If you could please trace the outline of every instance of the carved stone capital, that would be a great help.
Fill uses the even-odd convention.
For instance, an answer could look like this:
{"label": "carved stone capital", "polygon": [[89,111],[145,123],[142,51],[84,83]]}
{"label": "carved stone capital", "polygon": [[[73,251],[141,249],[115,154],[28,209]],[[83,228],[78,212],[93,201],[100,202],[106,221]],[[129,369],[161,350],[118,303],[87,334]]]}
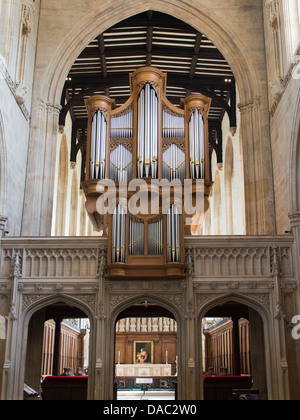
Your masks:
{"label": "carved stone capital", "polygon": [[56,104],[48,102],[46,104],[46,109],[48,114],[52,114],[58,117],[62,108],[63,107],[59,104]]}
{"label": "carved stone capital", "polygon": [[291,229],[292,228],[300,227],[300,211],[296,211],[296,212],[291,213],[288,215],[290,220],[291,225]]}
{"label": "carved stone capital", "polygon": [[8,218],[4,216],[0,216],[0,239],[3,235],[4,237],[5,229]]}
{"label": "carved stone capital", "polygon": [[270,18],[270,26],[276,31],[278,31],[279,27],[279,7],[278,2],[277,0],[273,0],[269,2]]}
{"label": "carved stone capital", "polygon": [[259,106],[261,103],[261,97],[257,96],[253,99],[250,99],[246,101],[242,102],[239,103],[238,106],[239,109],[241,114],[245,114],[252,110],[255,106]]}

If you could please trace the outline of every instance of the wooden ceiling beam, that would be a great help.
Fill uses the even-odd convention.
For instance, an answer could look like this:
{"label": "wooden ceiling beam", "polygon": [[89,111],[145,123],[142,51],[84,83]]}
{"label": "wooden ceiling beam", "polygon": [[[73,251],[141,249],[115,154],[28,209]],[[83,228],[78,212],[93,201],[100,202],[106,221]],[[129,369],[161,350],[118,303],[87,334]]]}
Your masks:
{"label": "wooden ceiling beam", "polygon": [[[159,57],[163,57],[169,59],[181,57],[184,58],[190,58],[194,51],[194,47],[163,46],[152,45],[152,54]],[[146,50],[145,45],[139,45],[131,46],[130,43],[125,47],[115,46],[111,46],[105,51],[105,55],[107,59],[116,57],[125,58],[132,56],[138,56],[145,55]],[[223,56],[217,49],[213,48],[202,48],[199,52],[201,58],[210,60],[208,59],[218,60],[226,62],[225,58]],[[82,60],[95,59],[99,58],[99,52],[98,48],[89,48],[82,51],[78,58]]]}
{"label": "wooden ceiling beam", "polygon": [[103,34],[102,34],[97,37],[98,43],[98,50],[100,54],[101,70],[103,78],[106,78],[107,76],[107,68],[106,59],[104,42],[104,38]]}
{"label": "wooden ceiling beam", "polygon": [[151,66],[152,60],[152,56],[153,38],[153,28],[152,26],[148,26],[147,31],[147,49],[146,60],[146,64],[147,66]]}
{"label": "wooden ceiling beam", "polygon": [[[197,32],[192,27],[182,21],[181,21],[169,15],[167,20],[165,15],[157,12],[149,11],[153,13],[151,13],[151,19],[148,12],[138,15],[138,26],[142,27],[146,27],[150,26],[163,28],[166,29],[173,29],[175,28],[180,30],[181,32],[190,33]],[[131,27],[137,27],[137,16],[133,16],[121,22],[117,23],[114,27],[110,28],[110,31],[115,29]]]}
{"label": "wooden ceiling beam", "polygon": [[[81,87],[85,87],[77,94],[72,97],[63,107],[60,114],[59,124],[64,126],[66,116],[71,107],[80,102],[85,96],[89,96],[98,90],[104,90],[113,86],[126,86],[128,83],[128,74],[124,73],[120,73],[106,78],[95,77],[78,77],[66,82],[66,87],[74,90],[76,86]],[[228,114],[230,119],[231,127],[236,127],[236,111],[232,109],[225,100],[214,93],[214,89],[218,87],[222,88],[225,86],[231,87],[225,81],[223,77],[218,79],[214,77],[195,77],[192,79],[186,76],[185,77],[169,74],[168,75],[168,82],[169,86],[173,86],[180,87],[201,93],[212,98],[220,107],[225,109]],[[217,79],[220,86],[216,85]]]}
{"label": "wooden ceiling beam", "polygon": [[[117,86],[125,86],[129,85],[129,75],[125,72],[120,72],[109,76],[105,79],[101,77],[93,75],[73,75],[71,81],[66,81],[65,86],[67,89],[80,88],[92,88],[96,87],[103,90],[108,87]],[[229,90],[230,85],[234,83],[234,79],[231,75],[232,82],[229,84],[225,82],[226,76],[199,76],[197,75],[191,80],[188,75],[181,75],[168,73],[168,85],[171,86],[186,87],[193,90],[198,88],[200,86],[204,86],[208,89],[221,89],[227,86]]]}

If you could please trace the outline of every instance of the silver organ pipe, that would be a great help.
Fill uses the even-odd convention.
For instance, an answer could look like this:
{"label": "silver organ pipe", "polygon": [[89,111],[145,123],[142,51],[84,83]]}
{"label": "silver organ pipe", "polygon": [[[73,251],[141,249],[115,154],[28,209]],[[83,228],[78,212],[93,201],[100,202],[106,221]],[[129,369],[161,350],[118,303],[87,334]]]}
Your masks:
{"label": "silver organ pipe", "polygon": [[180,262],[180,255],[181,251],[180,246],[180,215],[176,205],[174,203],[168,211],[167,216],[167,262]]}
{"label": "silver organ pipe", "polygon": [[158,170],[158,99],[155,90],[151,87],[149,83],[146,83],[145,87],[141,90],[138,101],[138,129],[137,148],[138,152],[137,161],[137,174],[138,178],[142,178],[146,177],[157,178]]}
{"label": "silver organ pipe", "polygon": [[185,161],[186,157],[184,152],[175,144],[177,140],[185,141],[185,120],[184,116],[177,115],[173,112],[168,112],[166,108],[163,109],[162,134],[164,139],[170,139],[170,146],[163,152],[162,163],[162,170],[163,178],[170,180],[178,179],[183,180],[185,179],[185,170],[186,166]]}
{"label": "silver organ pipe", "polygon": [[104,179],[105,177],[106,151],[107,135],[107,124],[106,119],[103,113],[99,110],[93,115],[91,134],[90,164],[90,179]]}
{"label": "silver organ pipe", "polygon": [[115,209],[112,218],[112,262],[121,263],[125,263],[125,252],[126,230],[126,215],[124,210],[121,204],[118,204]]}
{"label": "silver organ pipe", "polygon": [[129,221],[129,255],[144,255],[144,246],[145,230],[145,226],[143,222],[141,221],[135,221],[131,218]]}
{"label": "silver organ pipe", "polygon": [[191,179],[205,179],[205,144],[204,125],[204,121],[202,115],[198,109],[195,109],[191,116],[189,123],[189,130],[190,164],[190,173]]}
{"label": "silver organ pipe", "polygon": [[153,222],[149,222],[148,227],[148,254],[151,255],[162,255],[163,253],[163,219]]}
{"label": "silver organ pipe", "polygon": [[133,135],[133,113],[132,109],[130,109],[126,112],[122,113],[122,115],[114,116],[111,119],[111,130],[110,137],[113,139],[132,139]]}
{"label": "silver organ pipe", "polygon": [[176,115],[169,113],[165,108],[163,111],[163,138],[184,138],[185,136],[185,121],[184,116]]}
{"label": "silver organ pipe", "polygon": [[125,147],[121,144],[115,149],[110,153],[110,169],[109,176],[113,181],[118,182],[126,182],[132,180],[132,153]]}
{"label": "silver organ pipe", "polygon": [[186,157],[184,152],[178,147],[174,143],[169,148],[163,152],[163,165],[162,170],[163,178],[171,181],[175,179],[179,179],[183,181],[185,178],[185,161]]}
{"label": "silver organ pipe", "polygon": [[109,176],[113,181],[118,182],[126,182],[132,180],[133,158],[132,151],[123,145],[125,144],[124,140],[132,140],[133,134],[133,111],[131,108],[129,111],[124,113],[121,115],[111,118],[111,139],[116,139],[120,144],[115,149],[111,151],[110,155],[109,170]]}

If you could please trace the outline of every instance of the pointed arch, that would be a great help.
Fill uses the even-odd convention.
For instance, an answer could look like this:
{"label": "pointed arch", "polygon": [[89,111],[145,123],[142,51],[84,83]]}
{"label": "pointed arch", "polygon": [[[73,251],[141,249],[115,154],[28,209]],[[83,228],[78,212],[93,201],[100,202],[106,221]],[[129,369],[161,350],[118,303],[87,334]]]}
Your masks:
{"label": "pointed arch", "polygon": [[291,135],[290,160],[290,204],[291,214],[300,210],[300,117],[299,119],[300,111],[300,91],[299,91],[297,100],[295,108],[294,118],[293,122]]}
{"label": "pointed arch", "polygon": [[[172,15],[199,30],[209,38],[223,54],[233,71],[238,84],[241,101],[246,101],[260,94],[258,79],[255,68],[244,46],[237,35],[225,25],[223,21],[209,10],[209,6],[202,2],[201,6],[197,2],[169,0],[153,0],[149,1],[129,0],[124,10],[124,0],[115,0],[114,7],[114,13],[111,13],[111,8],[108,3],[103,3],[96,10],[92,10],[76,24],[68,35],[60,44],[52,56],[47,68],[40,77],[40,90],[47,99],[53,103],[59,103],[64,83],[72,64],[79,55],[84,47],[90,43],[96,36],[123,20],[140,13],[151,10],[169,14],[172,10]],[[81,36],[77,37],[79,32]]]}
{"label": "pointed arch", "polygon": [[210,300],[209,300],[200,308],[199,313],[199,317],[202,319],[205,314],[211,309],[217,306],[220,306],[228,302],[232,301],[247,306],[257,312],[261,317],[264,323],[268,322],[270,315],[269,311],[264,305],[254,298],[240,294],[236,293],[229,293],[222,295],[218,294],[216,297],[212,296]]}
{"label": "pointed arch", "polygon": [[[219,294],[215,296],[211,295],[207,301],[198,310],[197,325],[198,323],[197,331],[201,331],[202,320],[209,311],[216,307],[219,307],[231,302],[238,303],[249,308],[251,310],[251,314],[249,313],[254,331],[259,331],[260,336],[258,340],[260,346],[262,346],[261,350],[264,355],[264,360],[259,359],[261,363],[261,367],[265,368],[265,378],[261,371],[256,371],[256,379],[260,380],[260,376],[262,377],[269,394],[263,396],[266,398],[273,399],[274,386],[272,374],[272,369],[274,369],[272,357],[272,346],[273,342],[272,329],[272,316],[269,310],[260,299],[258,294],[257,299],[256,299],[255,295],[248,296],[237,293],[224,293],[224,295]],[[199,334],[198,340],[201,355],[203,351],[202,338],[201,334]],[[200,362],[200,377],[199,385],[201,389],[203,385],[202,376],[202,362]],[[262,392],[265,394],[265,388]]]}
{"label": "pointed arch", "polygon": [[[184,340],[182,330],[183,332],[183,316],[179,295],[177,301],[175,296],[170,296],[169,300],[160,296],[150,293],[142,293],[138,296],[123,296],[120,303],[116,305],[112,309],[108,321],[108,330],[106,335],[107,339],[107,345],[112,349],[114,348],[115,334],[115,326],[119,316],[122,312],[131,307],[142,302],[150,302],[159,306],[167,310],[173,315],[178,327],[177,330],[177,347],[179,363],[178,376],[178,390],[179,396],[182,394],[184,385],[182,380],[183,374],[182,369],[184,369]],[[111,398],[113,388],[114,368],[114,352],[107,352],[107,358],[104,363],[106,371],[106,376],[109,381],[106,391],[106,397],[107,399]],[[113,297],[111,297],[111,306],[114,302]]]}
{"label": "pointed arch", "polygon": [[95,332],[96,328],[96,322],[95,315],[91,307],[87,302],[87,304],[75,296],[64,294],[54,294],[43,297],[37,300],[33,299],[33,303],[28,306],[21,315],[20,322],[20,331],[22,331],[22,339],[19,340],[21,344],[18,348],[18,351],[16,357],[20,371],[18,379],[18,385],[17,389],[14,389],[15,399],[23,399],[23,393],[26,364],[27,343],[29,328],[29,323],[34,314],[50,305],[58,303],[64,303],[69,306],[78,308],[89,318],[91,335],[90,336],[89,363],[90,363],[89,367],[88,394],[88,399],[93,399],[95,378],[94,374],[95,366],[95,359],[94,355],[95,349],[96,336]]}
{"label": "pointed arch", "polygon": [[[268,123],[264,123],[260,118],[261,112],[267,112],[266,80],[261,76],[265,69],[263,64],[256,66],[255,55],[252,48],[247,41],[241,41],[240,32],[237,26],[228,23],[212,9],[211,4],[208,0],[197,1],[179,0],[128,0],[125,9],[123,0],[115,0],[113,12],[109,3],[103,2],[93,9],[89,10],[64,34],[56,38],[54,42],[41,41],[40,48],[49,49],[48,54],[49,60],[38,62],[35,74],[35,89],[33,97],[33,121],[40,118],[39,107],[42,97],[42,103],[50,104],[55,124],[58,119],[57,112],[66,78],[73,63],[87,45],[99,35],[123,20],[144,12],[151,10],[171,15],[191,26],[205,35],[223,55],[234,74],[239,94],[240,102],[242,137],[244,152],[246,220],[246,230],[248,234],[273,234],[275,230],[275,223],[274,200],[272,188],[272,176],[269,149],[269,130]],[[43,174],[43,182],[47,187],[47,194],[40,181],[28,188],[25,200],[25,208],[30,201],[33,193],[37,195],[50,194],[54,189],[53,167],[47,167],[47,171],[41,167]],[[45,199],[41,206],[37,205],[37,209],[33,214],[40,212],[47,222],[42,226],[37,227],[31,213],[24,213],[24,222],[32,234],[44,234],[44,226],[51,226],[52,220],[52,212],[45,207]],[[50,140],[53,135],[53,131],[45,130],[46,139],[45,143],[49,149],[48,155],[54,154],[54,143]],[[261,195],[267,205],[263,205],[252,198],[263,188]],[[43,158],[32,154],[33,167],[41,162]],[[37,130],[33,130],[32,136],[37,142],[40,134]],[[265,154],[269,161],[262,165],[261,156]],[[257,170],[253,174],[253,161]],[[45,117],[45,127],[49,126]],[[54,198],[49,196],[47,202]],[[35,177],[31,172],[29,176]]]}

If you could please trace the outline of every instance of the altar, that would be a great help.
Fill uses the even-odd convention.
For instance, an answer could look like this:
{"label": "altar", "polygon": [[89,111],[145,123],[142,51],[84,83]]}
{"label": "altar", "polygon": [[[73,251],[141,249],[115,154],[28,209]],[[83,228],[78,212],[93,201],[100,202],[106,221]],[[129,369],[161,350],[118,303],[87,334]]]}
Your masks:
{"label": "altar", "polygon": [[172,365],[170,364],[116,364],[116,377],[170,377],[171,373]]}

